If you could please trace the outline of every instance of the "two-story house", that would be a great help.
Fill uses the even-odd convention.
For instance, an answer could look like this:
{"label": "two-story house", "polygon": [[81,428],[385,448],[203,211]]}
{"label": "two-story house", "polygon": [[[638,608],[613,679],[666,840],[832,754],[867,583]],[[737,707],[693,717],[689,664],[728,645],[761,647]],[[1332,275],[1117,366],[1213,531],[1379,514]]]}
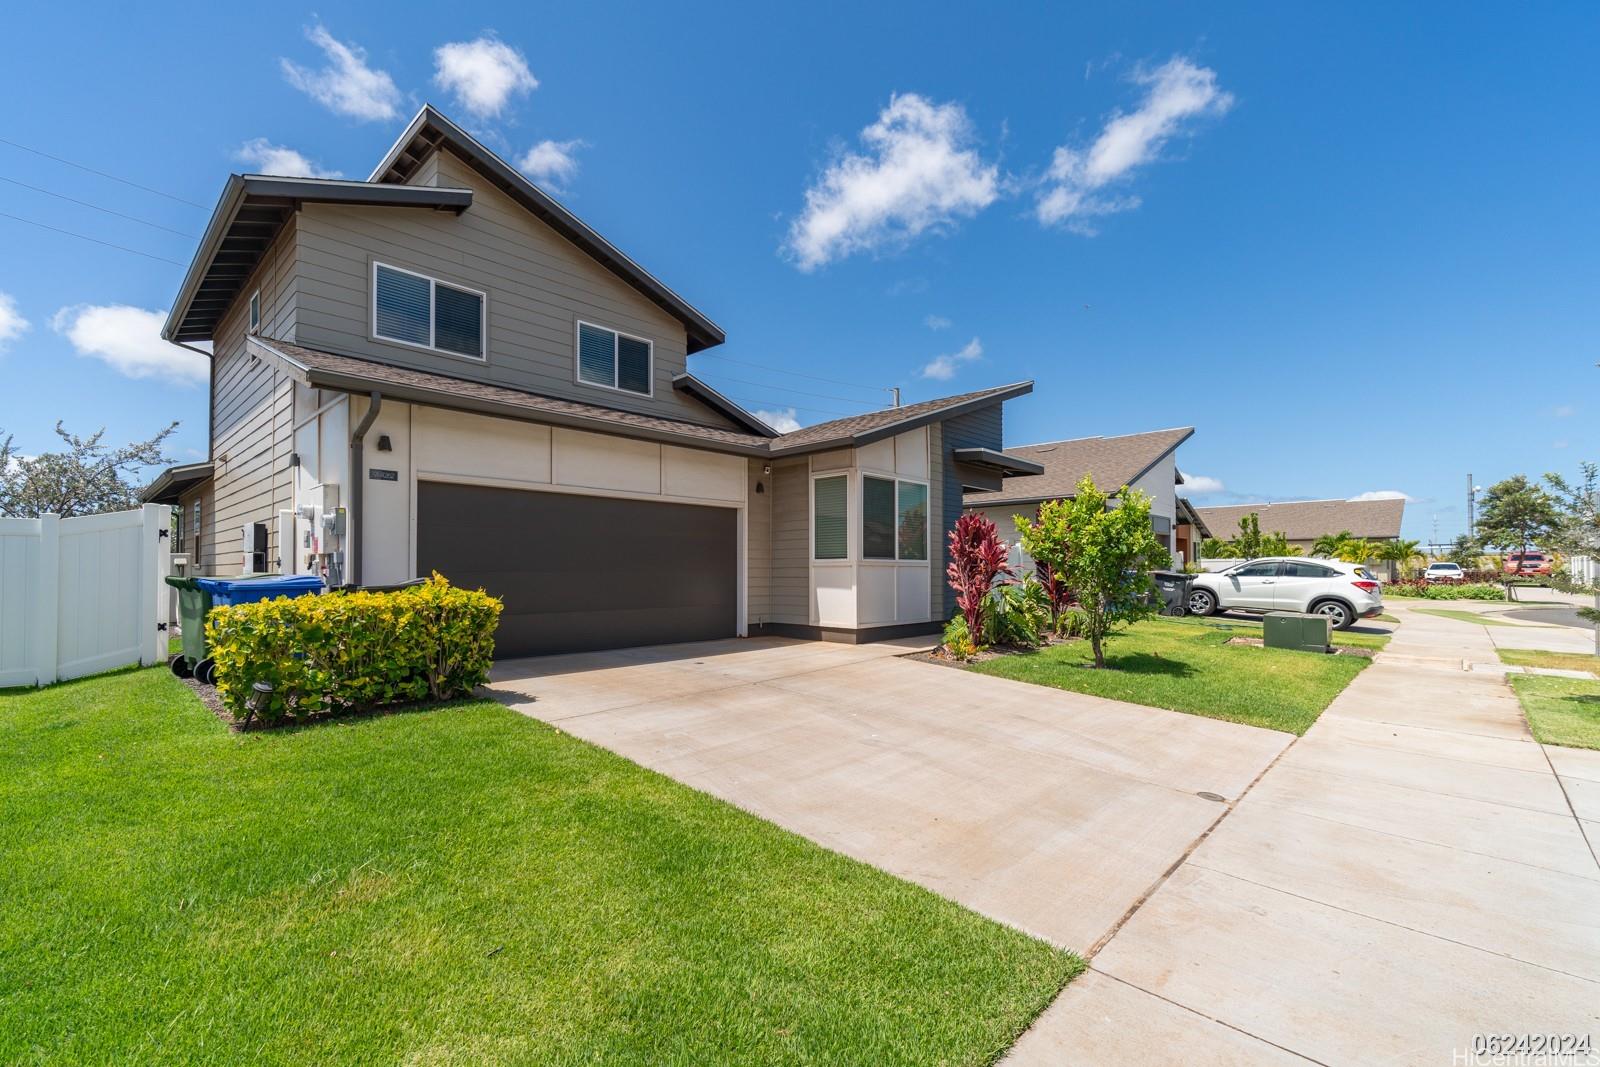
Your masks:
{"label": "two-story house", "polygon": [[499,652],[518,655],[763,633],[857,640],[933,630],[954,611],[944,578],[946,539],[968,489],[999,487],[1003,475],[1035,469],[1001,452],[1003,402],[1032,391],[1028,381],[777,433],[689,372],[688,358],[725,340],[716,324],[435,109],[424,107],[366,181],[230,176],[162,333],[173,343],[211,342],[210,461],[171,469],[147,490],[147,499],[175,504],[192,574],[322,573],[332,585],[392,583],[434,571],[505,598]]}

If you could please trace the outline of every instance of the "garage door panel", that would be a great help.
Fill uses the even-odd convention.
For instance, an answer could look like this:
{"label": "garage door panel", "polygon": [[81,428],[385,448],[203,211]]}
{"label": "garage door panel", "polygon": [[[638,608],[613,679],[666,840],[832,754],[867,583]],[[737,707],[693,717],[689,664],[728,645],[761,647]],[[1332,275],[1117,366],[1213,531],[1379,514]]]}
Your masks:
{"label": "garage door panel", "polygon": [[424,575],[435,569],[460,586],[483,588],[506,601],[497,638],[497,656],[506,657],[730,637],[737,629],[737,515],[733,509],[422,481],[418,486],[418,571]]}

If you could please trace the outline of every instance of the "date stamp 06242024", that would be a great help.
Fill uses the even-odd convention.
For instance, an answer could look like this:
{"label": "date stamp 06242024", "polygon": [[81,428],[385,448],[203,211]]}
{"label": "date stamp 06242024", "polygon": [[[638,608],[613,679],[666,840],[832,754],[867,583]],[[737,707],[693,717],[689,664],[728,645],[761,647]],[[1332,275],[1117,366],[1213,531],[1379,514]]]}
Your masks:
{"label": "date stamp 06242024", "polygon": [[1595,1051],[1592,1035],[1536,1033],[1526,1034],[1493,1033],[1475,1035],[1467,1047],[1453,1050],[1452,1067],[1600,1067],[1600,1054]]}

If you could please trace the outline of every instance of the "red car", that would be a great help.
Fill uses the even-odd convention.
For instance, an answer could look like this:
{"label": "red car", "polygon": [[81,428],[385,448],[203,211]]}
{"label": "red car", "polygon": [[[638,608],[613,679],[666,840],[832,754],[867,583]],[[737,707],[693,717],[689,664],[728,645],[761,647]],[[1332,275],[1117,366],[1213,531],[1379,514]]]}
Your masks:
{"label": "red car", "polygon": [[1540,551],[1506,553],[1504,567],[1504,573],[1526,576],[1549,576],[1553,569],[1551,556]]}

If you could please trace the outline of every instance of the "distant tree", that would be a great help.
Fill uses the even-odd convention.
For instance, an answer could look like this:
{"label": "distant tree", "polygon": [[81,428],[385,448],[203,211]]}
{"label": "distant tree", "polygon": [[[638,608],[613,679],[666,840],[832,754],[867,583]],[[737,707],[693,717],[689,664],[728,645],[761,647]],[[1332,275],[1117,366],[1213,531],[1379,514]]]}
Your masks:
{"label": "distant tree", "polygon": [[59,420],[54,430],[66,446],[63,450],[29,457],[18,454],[9,435],[0,442],[0,515],[24,517],[52,514],[69,517],[136,508],[141,486],[131,479],[139,469],[171,463],[162,446],[179,424],[175,421],[149,439],[113,449],[104,442],[104,428],[86,438],[67,432]]}
{"label": "distant tree", "polygon": [[1202,557],[1208,559],[1219,559],[1238,558],[1238,550],[1235,543],[1214,538],[1207,538],[1202,541],[1201,552]]}
{"label": "distant tree", "polygon": [[948,536],[950,561],[947,567],[947,581],[957,594],[957,605],[963,614],[972,640],[979,641],[984,632],[983,619],[984,603],[996,579],[1013,573],[1007,562],[1008,552],[999,538],[995,524],[980,513],[973,512],[961,516]]}
{"label": "distant tree", "polygon": [[1562,523],[1555,501],[1542,486],[1519,474],[1492,485],[1486,492],[1478,521],[1478,535],[1485,543],[1506,550],[1524,551],[1554,535]]}
{"label": "distant tree", "polygon": [[1570,483],[1561,474],[1545,474],[1544,479],[1555,499],[1558,519],[1549,539],[1554,547],[1571,554],[1594,555],[1600,548],[1600,466],[1592,462],[1584,462],[1579,465],[1579,477]]}
{"label": "distant tree", "polygon": [[1233,558],[1250,559],[1266,557],[1300,555],[1300,549],[1290,545],[1284,532],[1262,533],[1258,513],[1252,512],[1239,519],[1239,531],[1232,540],[1224,541],[1214,538],[1207,538],[1202,542],[1201,551],[1202,558],[1221,559]]}
{"label": "distant tree", "polygon": [[1079,484],[1074,497],[1062,503],[1066,532],[1065,576],[1086,617],[1082,634],[1090,639],[1096,668],[1105,668],[1104,644],[1113,634],[1125,626],[1156,611],[1150,571],[1171,565],[1171,556],[1156,538],[1150,522],[1150,498],[1144,493],[1124,487],[1119,494],[1120,506],[1108,508],[1109,499],[1087,475]]}
{"label": "distant tree", "polygon": [[1325,534],[1318,537],[1313,543],[1311,550],[1312,556],[1333,559],[1340,558],[1339,554],[1342,546],[1355,539],[1353,533],[1347,529],[1334,534]]}
{"label": "distant tree", "polygon": [[1473,569],[1477,567],[1482,551],[1482,545],[1477,539],[1467,534],[1462,534],[1457,537],[1446,554],[1446,558],[1465,569]]}
{"label": "distant tree", "polygon": [[1056,625],[1071,596],[1066,580],[1069,529],[1068,524],[1069,510],[1061,499],[1041,503],[1035,520],[1019,514],[1013,517],[1023,550],[1034,559],[1039,580],[1049,599],[1051,626]]}

